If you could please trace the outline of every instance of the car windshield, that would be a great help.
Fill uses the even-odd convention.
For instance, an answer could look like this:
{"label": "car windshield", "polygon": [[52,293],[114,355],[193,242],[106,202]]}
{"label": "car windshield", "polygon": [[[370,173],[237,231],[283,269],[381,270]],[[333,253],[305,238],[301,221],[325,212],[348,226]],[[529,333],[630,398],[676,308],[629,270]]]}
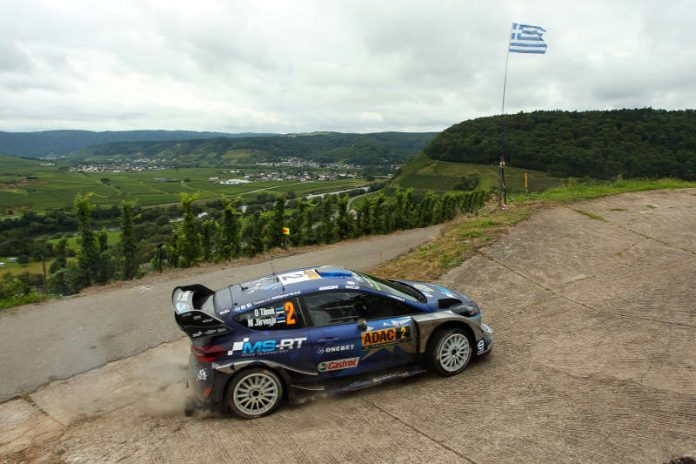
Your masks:
{"label": "car windshield", "polygon": [[424,295],[414,288],[399,282],[390,280],[390,281],[363,273],[357,273],[361,276],[374,285],[376,289],[381,291],[386,292],[409,301],[425,303],[427,301]]}

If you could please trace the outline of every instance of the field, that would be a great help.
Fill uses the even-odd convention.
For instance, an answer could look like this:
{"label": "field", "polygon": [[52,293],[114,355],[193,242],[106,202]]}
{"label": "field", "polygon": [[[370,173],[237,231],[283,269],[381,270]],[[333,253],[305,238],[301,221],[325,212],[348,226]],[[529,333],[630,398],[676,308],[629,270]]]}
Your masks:
{"label": "field", "polygon": [[141,172],[115,173],[110,172],[92,173],[67,172],[66,168],[32,160],[0,157],[0,213],[11,214],[14,210],[30,208],[36,210],[71,207],[75,195],[92,193],[92,203],[103,205],[117,204],[123,200],[135,200],[142,206],[177,203],[181,192],[198,193],[201,200],[215,199],[224,196],[231,197],[243,195],[247,198],[255,193],[266,192],[270,193],[294,191],[298,195],[348,189],[367,184],[363,179],[307,182],[285,181],[269,181],[238,185],[223,185],[207,180],[212,177],[218,177],[222,179],[239,177],[225,168],[191,168],[171,169]]}
{"label": "field", "polygon": [[[498,167],[493,165],[481,165],[432,160],[421,153],[404,166],[401,175],[394,181],[393,185],[405,188],[411,187],[417,190],[452,190],[462,177],[477,174],[480,179],[480,188],[487,189],[498,186]],[[507,167],[505,171],[508,193],[524,193],[524,172],[528,172],[529,184],[529,192],[537,192],[563,184],[565,179],[550,176],[544,172]]]}

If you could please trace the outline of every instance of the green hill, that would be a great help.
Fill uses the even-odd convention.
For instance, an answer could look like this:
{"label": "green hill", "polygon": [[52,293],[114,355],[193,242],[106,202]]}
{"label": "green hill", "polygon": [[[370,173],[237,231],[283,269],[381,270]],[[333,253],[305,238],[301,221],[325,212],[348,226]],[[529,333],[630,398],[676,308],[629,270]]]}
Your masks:
{"label": "green hill", "polygon": [[[621,175],[627,178],[640,177],[650,178],[671,177],[696,181],[696,110],[670,111],[647,109],[576,112],[554,111],[543,111],[505,116],[505,148],[509,166],[546,172],[559,177],[586,177],[606,179]],[[500,116],[464,121],[445,130],[424,149],[431,160],[488,165],[496,165],[500,154]]]}
{"label": "green hill", "polygon": [[[390,187],[412,188],[419,190],[434,190],[447,191],[454,190],[463,178],[475,176],[479,179],[479,188],[486,189],[498,186],[498,170],[497,165],[472,164],[435,160],[428,158],[422,151],[402,167],[398,176],[390,183]],[[540,171],[508,167],[505,172],[507,189],[511,193],[519,193],[524,192],[524,172],[528,173],[528,184],[530,193],[540,191],[562,184],[565,180],[564,178],[554,177]]]}
{"label": "green hill", "polygon": [[223,137],[242,137],[268,135],[272,134],[253,134],[245,133],[233,134],[213,132],[151,130],[117,131],[109,131],[99,132],[80,130],[54,130],[50,131],[30,132],[6,132],[0,131],[0,154],[15,156],[39,157],[47,155],[61,155],[76,151],[92,145],[102,144],[114,142],[139,141],[167,141]]}
{"label": "green hill", "polygon": [[179,166],[216,166],[249,161],[276,161],[281,158],[294,157],[321,162],[333,162],[344,161],[352,164],[371,165],[400,164],[431,142],[437,133],[411,133],[393,132],[362,134],[355,134],[323,132],[307,134],[294,134],[266,137],[198,139],[172,142],[121,142],[89,147],[71,154],[67,157],[76,161],[96,161],[106,159],[152,158],[176,161]]}

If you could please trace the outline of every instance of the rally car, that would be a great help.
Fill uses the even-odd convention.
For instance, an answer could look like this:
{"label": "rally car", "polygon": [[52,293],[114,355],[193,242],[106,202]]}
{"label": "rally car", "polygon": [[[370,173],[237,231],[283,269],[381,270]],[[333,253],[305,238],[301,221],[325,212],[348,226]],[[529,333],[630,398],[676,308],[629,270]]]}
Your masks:
{"label": "rally car", "polygon": [[466,296],[446,288],[422,282],[386,280],[336,266],[321,266],[287,271],[213,291],[201,285],[177,287],[172,296],[177,324],[191,338],[190,374],[188,382],[190,393],[185,410],[188,415],[198,408],[223,407],[244,418],[257,418],[274,412],[285,398],[295,402],[320,394],[341,393],[424,372],[428,368],[445,377],[463,371],[474,357],[486,354],[492,349],[492,329],[481,321],[481,312],[476,303]]}

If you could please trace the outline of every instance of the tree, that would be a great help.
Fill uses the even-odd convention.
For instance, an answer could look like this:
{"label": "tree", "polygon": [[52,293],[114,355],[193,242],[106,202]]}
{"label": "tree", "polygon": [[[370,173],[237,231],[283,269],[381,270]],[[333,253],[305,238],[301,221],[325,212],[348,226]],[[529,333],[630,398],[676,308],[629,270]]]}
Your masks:
{"label": "tree", "polygon": [[262,234],[264,225],[264,222],[259,212],[252,215],[248,215],[243,231],[244,243],[244,253],[248,256],[253,256],[258,253],[262,252],[264,247]]}
{"label": "tree", "polygon": [[285,195],[281,195],[276,197],[272,219],[270,223],[271,231],[269,247],[276,247],[282,245],[283,237],[281,230],[285,225],[285,207],[286,199]]}
{"label": "tree", "polygon": [[218,243],[217,248],[218,254],[223,260],[228,260],[239,255],[241,251],[240,234],[241,226],[236,204],[233,202],[227,202],[222,214],[222,224],[220,228],[220,233],[218,237]]}
{"label": "tree", "polygon": [[49,273],[54,273],[60,269],[66,268],[67,262],[67,239],[63,236],[54,247],[54,254],[55,258],[49,269]]}
{"label": "tree", "polygon": [[320,241],[323,243],[331,243],[335,241],[335,230],[333,220],[333,196],[327,194],[324,198],[321,204],[320,229]]}
{"label": "tree", "polygon": [[347,195],[340,196],[338,203],[338,212],[336,221],[336,225],[337,235],[339,240],[343,240],[352,236],[352,222],[348,211],[349,199]]}
{"label": "tree", "polygon": [[307,202],[299,198],[296,203],[296,210],[290,221],[290,240],[292,245],[297,246],[305,245],[306,236],[304,228],[305,214],[308,207]]}
{"label": "tree", "polygon": [[123,202],[121,206],[121,237],[120,248],[123,259],[123,264],[122,279],[129,280],[135,278],[138,270],[137,243],[135,235],[133,214],[134,202]]}
{"label": "tree", "polygon": [[105,228],[103,226],[98,235],[98,248],[99,258],[97,267],[97,271],[94,277],[94,281],[99,284],[106,284],[109,280],[112,274],[112,262],[108,244],[108,234]]}
{"label": "tree", "polygon": [[194,266],[200,261],[202,254],[202,239],[197,227],[196,220],[193,210],[193,202],[198,198],[198,194],[188,195],[182,192],[181,199],[183,214],[183,223],[181,227],[177,246],[179,253],[179,262],[176,264],[182,267],[189,267]]}
{"label": "tree", "polygon": [[203,261],[208,262],[212,260],[215,255],[213,247],[213,242],[217,231],[218,225],[216,221],[212,219],[206,219],[202,224],[201,228],[201,232],[203,253]]}
{"label": "tree", "polygon": [[91,212],[93,207],[90,201],[90,194],[83,196],[78,194],[74,201],[74,209],[78,222],[81,240],[78,254],[79,284],[83,287],[91,285],[98,269],[100,256],[91,222]]}

